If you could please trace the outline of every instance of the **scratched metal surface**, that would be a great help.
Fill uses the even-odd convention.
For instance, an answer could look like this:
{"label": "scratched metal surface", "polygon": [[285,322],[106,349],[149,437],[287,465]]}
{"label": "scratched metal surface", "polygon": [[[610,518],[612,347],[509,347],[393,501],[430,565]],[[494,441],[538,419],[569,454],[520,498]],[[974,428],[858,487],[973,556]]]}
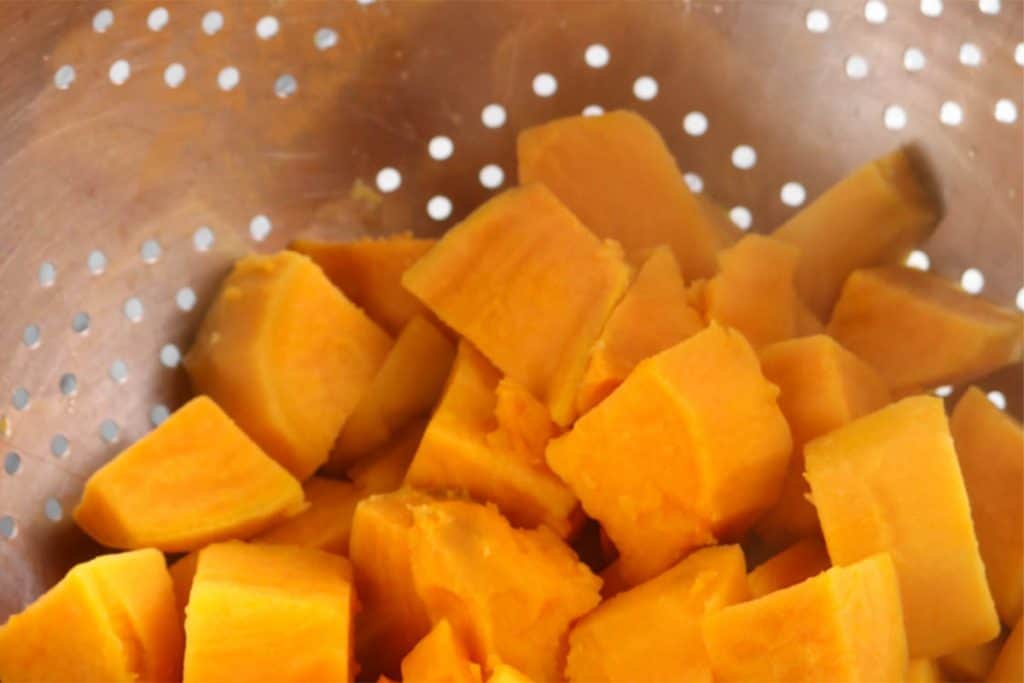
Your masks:
{"label": "scratched metal surface", "polygon": [[[1006,304],[1020,301],[1022,277],[1022,2],[890,0],[882,18],[877,0],[761,0],[706,2],[471,3],[234,1],[175,3],[131,2],[8,2],[0,4],[0,107],[0,381],[4,470],[0,475],[0,617],[19,609],[59,577],[69,563],[97,550],[75,530],[68,516],[86,476],[182,400],[185,388],[175,353],[184,350],[215,284],[235,257],[248,250],[274,250],[306,230],[338,237],[403,230],[437,234],[497,189],[481,184],[481,169],[515,182],[514,137],[520,127],[594,106],[635,108],[659,126],[686,171],[726,207],[749,210],[753,230],[770,230],[795,210],[781,195],[814,197],[849,169],[901,143],[917,143],[941,180],[948,216],[925,249],[932,269],[958,279],[971,267],[984,274],[983,295]],[[1001,388],[1012,412],[1020,413],[1020,367],[987,382],[987,388]],[[399,171],[400,186],[377,202],[367,193],[385,167]],[[755,149],[757,163],[747,170],[732,164],[733,151],[743,144]],[[701,136],[686,132],[683,122],[691,112],[702,112],[709,126]],[[438,135],[450,138],[454,152],[435,160],[429,142]],[[493,103],[504,109],[502,126],[486,126],[481,115]],[[555,92],[533,89],[537,74],[554,76]]]}

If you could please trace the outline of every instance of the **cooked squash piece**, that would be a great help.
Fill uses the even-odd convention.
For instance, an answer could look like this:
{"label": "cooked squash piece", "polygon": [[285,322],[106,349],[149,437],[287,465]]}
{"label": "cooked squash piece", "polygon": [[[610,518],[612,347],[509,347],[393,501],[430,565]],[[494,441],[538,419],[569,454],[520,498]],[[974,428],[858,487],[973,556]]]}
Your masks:
{"label": "cooked squash piece", "polygon": [[574,418],[574,400],[592,347],[613,307],[627,287],[630,273],[616,245],[600,241],[542,185],[533,184],[504,192],[485,203],[443,236],[436,246],[406,272],[402,282],[443,321],[475,346],[502,371],[523,385],[547,405],[556,423],[565,426]]}
{"label": "cooked squash piece", "polygon": [[273,255],[249,256],[236,262],[205,318],[184,363],[196,392],[211,396],[253,440],[301,481],[307,478],[326,461],[336,437],[391,347],[391,338],[332,285],[313,261],[293,251]]}
{"label": "cooked squash piece", "polygon": [[763,378],[756,355],[741,334],[714,324],[692,337],[640,363],[616,391],[577,421],[571,432],[549,443],[546,456],[553,470],[573,489],[588,514],[599,521],[620,552],[621,574],[631,586],[659,574],[695,547],[741,535],[758,515],[776,502],[786,470],[791,446],[789,430],[776,402],[777,389]]}
{"label": "cooked squash piece", "polygon": [[278,523],[252,539],[260,543],[301,546],[343,555],[348,555],[349,538],[355,506],[364,493],[352,483],[312,476],[303,487],[309,506],[301,513]]}
{"label": "cooked squash piece", "polygon": [[905,399],[852,422],[807,444],[805,451],[807,476],[832,563],[843,566],[879,552],[889,551],[896,566],[911,657],[934,657],[988,641],[999,633],[999,620],[988,588],[973,526],[969,504],[941,399],[921,396]]}
{"label": "cooked squash piece", "polygon": [[398,678],[401,660],[430,629],[431,623],[424,604],[417,594],[412,573],[410,547],[413,519],[407,505],[428,502],[432,499],[417,491],[403,489],[392,493],[367,497],[357,505],[353,521],[349,553],[354,569],[357,592],[363,608],[357,617],[357,656],[363,675],[369,679],[380,672]]}
{"label": "cooked squash piece", "polygon": [[537,681],[559,680],[565,663],[566,640],[570,624],[599,603],[600,580],[583,565],[571,550],[546,527],[530,530],[515,529],[492,507],[464,501],[444,501],[410,506],[414,520],[411,541],[412,571],[417,591],[433,620],[448,619],[475,661],[480,662],[488,675],[499,663],[507,663]]}
{"label": "cooked squash piece", "polygon": [[836,567],[796,585],[741,604],[726,607],[705,617],[703,632],[715,681],[720,683],[817,682],[822,681],[872,683],[902,680],[908,663],[906,643],[901,612],[899,586],[892,561],[884,552],[845,567]]}
{"label": "cooked squash piece", "polygon": [[486,683],[534,683],[532,680],[516,669],[505,664],[497,664]]}
{"label": "cooked squash piece", "polygon": [[1019,619],[1002,648],[986,680],[987,683],[1014,683],[1024,680],[1024,627]]}
{"label": "cooked squash piece", "polygon": [[778,403],[789,424],[793,437],[794,449],[785,483],[778,503],[757,523],[755,530],[760,539],[770,548],[778,550],[799,540],[819,533],[817,513],[806,497],[810,489],[803,477],[804,464],[803,447],[810,440],[833,430],[856,418],[881,408],[890,401],[885,383],[875,370],[827,336],[817,335],[780,342],[763,348],[760,354],[762,370],[766,378],[780,389]]}
{"label": "cooked squash piece", "polygon": [[705,318],[734,328],[743,333],[755,348],[793,337],[796,333],[796,324],[798,300],[794,283],[794,275],[799,258],[799,250],[785,243],[760,235],[749,235],[718,254],[719,272],[709,280],[703,294]]}
{"label": "cooked squash piece", "polygon": [[427,420],[421,419],[412,422],[390,442],[373,453],[359,460],[347,470],[347,477],[366,495],[391,492],[400,487],[416,452],[427,424]]}
{"label": "cooked squash piece", "polygon": [[979,389],[972,387],[961,397],[952,414],[950,424],[962,473],[971,505],[971,512],[990,589],[1002,622],[1009,627],[1021,618],[1024,583],[1024,433],[1020,424],[994,406]]}
{"label": "cooked squash piece", "polygon": [[957,651],[940,657],[937,661],[939,667],[945,677],[952,681],[984,681],[987,675],[991,671],[1003,645],[1004,638],[997,638],[985,643]]}
{"label": "cooked squash piece", "polygon": [[0,629],[0,678],[8,682],[137,681],[144,683],[172,683],[179,680],[183,642],[173,587],[163,556],[156,550],[147,549],[99,557],[73,567],[62,580],[22,612],[11,617]]}
{"label": "cooked squash piece", "polygon": [[401,666],[403,683],[480,683],[481,679],[480,666],[469,659],[465,646],[459,641],[450,624],[445,618],[436,623],[428,634],[403,658]]}
{"label": "cooked squash piece", "polygon": [[808,538],[794,544],[782,552],[772,557],[751,571],[748,577],[750,591],[754,597],[760,597],[767,594],[799,583],[828,569],[831,565],[824,543],[819,538]]}
{"label": "cooked squash piece", "polygon": [[455,345],[437,326],[420,315],[412,319],[402,331],[388,355],[343,427],[330,457],[330,467],[342,469],[355,460],[383,446],[414,418],[426,416],[434,406],[441,394],[455,354]]}
{"label": "cooked squash piece", "polygon": [[294,240],[288,249],[307,255],[321,268],[332,283],[375,321],[392,334],[397,334],[416,316],[426,312],[422,304],[401,285],[401,277],[405,270],[414,263],[436,243],[435,239],[415,238],[408,232],[377,239],[369,238],[346,242],[328,242],[312,240]]}
{"label": "cooked squash piece", "polygon": [[898,150],[856,170],[830,189],[776,230],[772,236],[801,250],[795,281],[800,297],[820,319],[827,319],[845,281],[852,272],[858,269],[897,261],[916,244],[924,240],[934,228],[939,216],[937,204],[928,194],[904,150]]}
{"label": "cooked squash piece", "polygon": [[914,659],[909,662],[905,679],[903,680],[907,683],[944,683],[944,679],[937,663],[935,659]]}
{"label": "cooked squash piece", "polygon": [[673,254],[666,246],[654,248],[644,262],[626,293],[613,311],[594,347],[576,400],[578,413],[585,413],[611,393],[622,382],[637,363],[691,336],[704,327],[701,317],[687,302],[686,287]]}
{"label": "cooked squash piece", "polygon": [[351,565],[343,557],[308,548],[230,542],[208,546],[200,552],[187,612],[184,683],[267,681],[353,681],[355,673],[352,660],[352,618],[357,605],[353,589]]}
{"label": "cooked squash piece", "polygon": [[106,546],[126,549],[152,547],[169,552],[188,552],[215,541],[250,536],[303,509],[304,501],[300,483],[252,442],[213,401],[201,395],[183,406],[158,427],[95,472],[85,485],[82,499],[74,511],[74,519],[90,536]]}
{"label": "cooked squash piece", "polygon": [[574,683],[620,683],[624,681],[660,683],[667,681],[713,681],[701,631],[701,624],[704,615],[749,598],[743,551],[737,546],[719,546],[698,550],[664,573],[603,603],[574,626],[569,634],[569,651],[566,675]]}
{"label": "cooked squash piece", "polygon": [[527,527],[545,524],[561,536],[566,537],[575,526],[577,502],[569,488],[550,471],[543,458],[544,448],[554,429],[546,409],[523,389],[515,390],[482,355],[465,342],[461,342],[445,392],[424,434],[406,477],[406,484],[424,490],[435,491],[458,490],[477,500],[494,502],[516,525]]}
{"label": "cooked squash piece", "polygon": [[932,274],[899,266],[890,266],[857,271],[850,276],[837,303],[827,331],[847,348],[875,367],[887,381],[894,394],[905,394],[918,389],[969,381],[1021,359],[1024,337],[1024,318],[1017,313],[998,307],[959,289],[951,282]]}
{"label": "cooked squash piece", "polygon": [[687,278],[708,276],[715,271],[714,255],[722,239],[704,209],[690,190],[658,131],[642,117],[630,111],[617,111],[596,117],[575,116],[556,120],[521,131],[517,144],[520,184],[542,182],[598,236],[615,239],[630,253],[663,244],[672,248]]}

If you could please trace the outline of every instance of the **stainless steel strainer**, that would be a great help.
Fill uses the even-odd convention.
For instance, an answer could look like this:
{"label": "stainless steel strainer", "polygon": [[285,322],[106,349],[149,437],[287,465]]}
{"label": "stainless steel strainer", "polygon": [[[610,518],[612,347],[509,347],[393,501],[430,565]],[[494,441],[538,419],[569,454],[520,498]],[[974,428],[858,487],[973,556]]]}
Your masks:
{"label": "stainless steel strainer", "polygon": [[[0,222],[2,226],[0,407],[0,619],[20,609],[57,579],[73,561],[98,550],[75,529],[68,516],[87,474],[178,406],[188,391],[178,362],[212,292],[234,258],[249,250],[277,250],[303,230],[339,238],[404,230],[438,233],[494,192],[515,182],[514,138],[522,127],[565,114],[625,107],[637,110],[660,127],[692,186],[717,198],[743,228],[768,231],[855,166],[900,144],[915,143],[933,167],[943,190],[947,218],[911,264],[935,270],[998,302],[1024,308],[1022,201],[1024,13],[1021,0],[677,0],[670,2],[456,2],[248,0],[81,3],[7,0],[0,5]],[[1021,369],[1017,365],[982,383],[994,400],[1020,415]]]}

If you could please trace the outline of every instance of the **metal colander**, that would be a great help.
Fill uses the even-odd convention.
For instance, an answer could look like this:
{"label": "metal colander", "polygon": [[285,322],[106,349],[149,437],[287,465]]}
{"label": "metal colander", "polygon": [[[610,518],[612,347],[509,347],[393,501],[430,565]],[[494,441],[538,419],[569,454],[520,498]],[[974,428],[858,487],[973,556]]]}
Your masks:
{"label": "metal colander", "polygon": [[[88,474],[182,403],[188,388],[178,362],[219,280],[240,253],[281,249],[297,233],[312,231],[338,239],[403,230],[438,234],[493,193],[515,182],[514,136],[522,127],[567,114],[631,107],[650,119],[662,132],[694,189],[718,199],[741,227],[768,232],[848,171],[901,144],[916,144],[940,180],[947,215],[934,236],[909,262],[959,281],[970,292],[1022,309],[1022,121],[1024,11],[1021,0],[677,0],[670,2],[456,2],[249,0],[80,3],[5,0],[0,12],[0,222],[2,233],[0,320],[0,416],[0,618],[19,610],[61,576],[71,563],[97,551],[68,518]],[[1020,415],[1019,365],[981,383],[995,402]]]}

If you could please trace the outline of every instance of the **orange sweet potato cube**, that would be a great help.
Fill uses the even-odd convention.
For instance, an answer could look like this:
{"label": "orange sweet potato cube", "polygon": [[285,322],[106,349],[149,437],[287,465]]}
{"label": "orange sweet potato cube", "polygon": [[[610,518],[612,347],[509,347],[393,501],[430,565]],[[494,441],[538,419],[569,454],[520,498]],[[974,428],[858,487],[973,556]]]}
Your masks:
{"label": "orange sweet potato cube", "polygon": [[548,444],[547,463],[577,494],[585,511],[599,522],[620,551],[621,573],[630,585],[652,578],[696,547],[742,534],[756,517],[776,502],[786,470],[791,447],[789,429],[776,403],[777,389],[763,377],[756,355],[741,334],[712,323],[707,329],[639,364],[620,387],[577,422],[570,432]]}
{"label": "orange sweet potato cube", "polygon": [[163,556],[153,548],[99,557],[73,567],[62,580],[22,612],[11,617],[0,629],[0,678],[11,683],[18,681],[139,681],[143,683],[170,683],[180,678],[183,640],[172,584]]}
{"label": "orange sweet potato cube", "polygon": [[908,663],[907,648],[901,611],[899,587],[891,557],[883,553],[844,567],[835,567],[803,582],[744,603],[727,607],[704,617],[703,632],[714,678],[717,683],[801,682],[842,681],[873,683],[902,680]]}
{"label": "orange sweet potato cube", "polygon": [[443,236],[436,246],[406,272],[402,282],[442,320],[481,351],[501,371],[522,384],[548,407],[556,423],[566,426],[574,416],[574,400],[587,363],[589,352],[613,307],[628,286],[629,271],[616,245],[599,241],[545,186],[533,184],[504,192],[488,201]]}
{"label": "orange sweet potato cube", "polygon": [[503,664],[497,664],[494,668],[486,683],[534,683],[532,680],[513,667]]}
{"label": "orange sweet potato cube", "polygon": [[426,416],[434,406],[441,394],[455,354],[455,345],[440,328],[423,317],[418,316],[410,320],[396,340],[394,345],[344,425],[330,456],[330,468],[339,469],[383,446],[414,418]]}
{"label": "orange sweet potato cube", "polygon": [[756,525],[755,532],[765,544],[774,549],[780,549],[798,540],[819,533],[817,513],[806,497],[810,489],[803,477],[804,464],[803,449],[804,444],[843,425],[856,418],[883,407],[890,399],[885,383],[874,369],[824,334],[778,342],[766,347],[760,352],[761,366],[765,377],[779,388],[779,406],[788,421],[793,436],[794,452],[779,501]]}
{"label": "orange sweet potato cube", "polygon": [[711,671],[701,632],[701,625],[704,615],[749,598],[743,551],[737,546],[718,546],[698,550],[661,575],[606,601],[576,624],[569,635],[569,651],[566,675],[573,683],[619,683],[623,681],[659,683],[666,681],[711,681]]}
{"label": "orange sweet potato cube", "polygon": [[575,526],[577,502],[569,488],[551,472],[543,458],[544,448],[555,429],[544,406],[523,389],[505,378],[478,352],[463,340],[459,347],[447,388],[425,432],[406,476],[406,485],[429,491],[459,490],[477,500],[492,502],[517,525],[529,527],[545,524],[561,536],[566,537]]}
{"label": "orange sweet potato cube", "polygon": [[330,242],[311,240],[296,240],[289,245],[289,249],[307,255],[321,268],[333,284],[375,321],[392,334],[397,334],[416,316],[427,312],[422,304],[401,285],[401,277],[405,270],[414,263],[436,243],[435,239],[416,238],[407,232],[381,238],[366,238],[354,241]]}
{"label": "orange sweet potato cube", "polygon": [[412,571],[417,591],[433,621],[448,619],[471,655],[489,675],[499,663],[507,663],[536,681],[560,680],[565,662],[567,636],[571,623],[598,605],[600,582],[569,548],[545,526],[534,530],[515,529],[492,507],[464,501],[443,501],[409,506],[414,519],[411,540]]}
{"label": "orange sweet potato cube", "polygon": [[90,536],[107,546],[126,549],[151,547],[170,552],[190,551],[216,541],[250,536],[303,509],[305,504],[300,483],[249,439],[213,401],[201,395],[177,410],[166,421],[95,472],[86,483],[82,499],[74,511],[74,519]]}
{"label": "orange sweet potato cube", "polygon": [[794,276],[799,258],[799,251],[786,243],[760,235],[749,235],[718,254],[719,272],[709,280],[703,295],[705,318],[736,329],[743,333],[755,348],[793,337],[796,333],[798,299],[794,283]]}
{"label": "orange sweet potato cube", "polygon": [[613,311],[594,347],[576,400],[578,413],[585,413],[611,393],[639,362],[691,336],[704,327],[702,317],[687,302],[686,287],[673,254],[666,246],[654,248],[644,262],[626,293]]}
{"label": "orange sweet potato cube", "polygon": [[517,139],[520,184],[540,182],[550,188],[559,199],[599,236],[615,239],[630,253],[663,244],[670,246],[688,278],[710,276],[715,270],[714,255],[723,238],[688,187],[661,135],[648,121],[631,111],[616,111],[597,117],[575,116],[556,120],[522,131]]}
{"label": "orange sweet potato cube", "polygon": [[988,641],[999,633],[999,622],[985,576],[985,570],[978,549],[967,496],[941,399],[921,396],[900,401],[850,423],[807,444],[805,448],[806,472],[832,563],[844,566],[885,550],[892,555],[899,580],[910,653],[914,657],[934,657]]}
{"label": "orange sweet potato cube", "polygon": [[831,564],[824,544],[819,538],[813,537],[798,542],[763,563],[750,572],[748,579],[752,596],[757,597],[797,584],[830,568]]}
{"label": "orange sweet potato cube", "polygon": [[309,477],[327,458],[339,431],[358,402],[391,347],[392,339],[334,286],[308,257],[288,251],[276,254],[247,256],[236,263],[205,317],[184,363],[196,393],[209,395],[262,448],[301,481]]}
{"label": "orange sweet potato cube", "polygon": [[1020,424],[994,406],[980,390],[972,387],[961,397],[952,414],[950,424],[962,473],[971,505],[971,512],[990,589],[1003,623],[1010,627],[1019,620],[1022,612],[1022,589],[1024,585],[1024,433]]}
{"label": "orange sweet potato cube", "polygon": [[266,681],[270,675],[276,681],[353,681],[355,672],[352,657],[352,618],[357,605],[352,585],[352,569],[343,557],[308,548],[229,542],[209,546],[200,552],[187,610],[184,683],[215,681]]}
{"label": "orange sweet potato cube", "polygon": [[400,488],[415,454],[427,424],[427,420],[421,419],[412,422],[390,442],[373,453],[361,459],[346,470],[347,478],[366,495],[391,492]]}
{"label": "orange sweet potato cube", "polygon": [[357,593],[363,609],[357,616],[356,649],[362,672],[368,679],[379,673],[398,678],[401,659],[430,631],[431,623],[425,607],[416,591],[412,573],[410,548],[413,520],[408,504],[430,502],[431,498],[417,491],[403,489],[392,493],[369,496],[357,505],[353,520],[349,554],[354,570]]}
{"label": "orange sweet potato cube", "polygon": [[891,390],[898,395],[942,385],[969,381],[1021,359],[1024,346],[1024,318],[1018,313],[998,307],[959,289],[952,283],[937,275],[899,266],[889,266],[856,271],[847,280],[828,326],[828,332],[847,348],[875,367],[888,382]]}
{"label": "orange sweet potato cube", "polygon": [[342,555],[348,555],[349,538],[355,506],[364,493],[352,483],[319,477],[311,477],[303,487],[309,506],[301,513],[278,523],[255,537],[254,541],[267,544],[290,545],[312,548]]}
{"label": "orange sweet potato cube", "polygon": [[401,666],[403,683],[481,683],[480,665],[470,660],[465,646],[458,639],[448,620],[442,619],[436,623],[428,634],[403,658]]}
{"label": "orange sweet potato cube", "polygon": [[826,319],[847,277],[855,270],[880,264],[896,262],[917,243],[925,239],[933,229],[939,217],[937,203],[926,190],[919,175],[904,150],[898,150],[857,169],[798,213],[773,233],[774,237],[801,250],[796,279],[799,295],[819,318]]}

